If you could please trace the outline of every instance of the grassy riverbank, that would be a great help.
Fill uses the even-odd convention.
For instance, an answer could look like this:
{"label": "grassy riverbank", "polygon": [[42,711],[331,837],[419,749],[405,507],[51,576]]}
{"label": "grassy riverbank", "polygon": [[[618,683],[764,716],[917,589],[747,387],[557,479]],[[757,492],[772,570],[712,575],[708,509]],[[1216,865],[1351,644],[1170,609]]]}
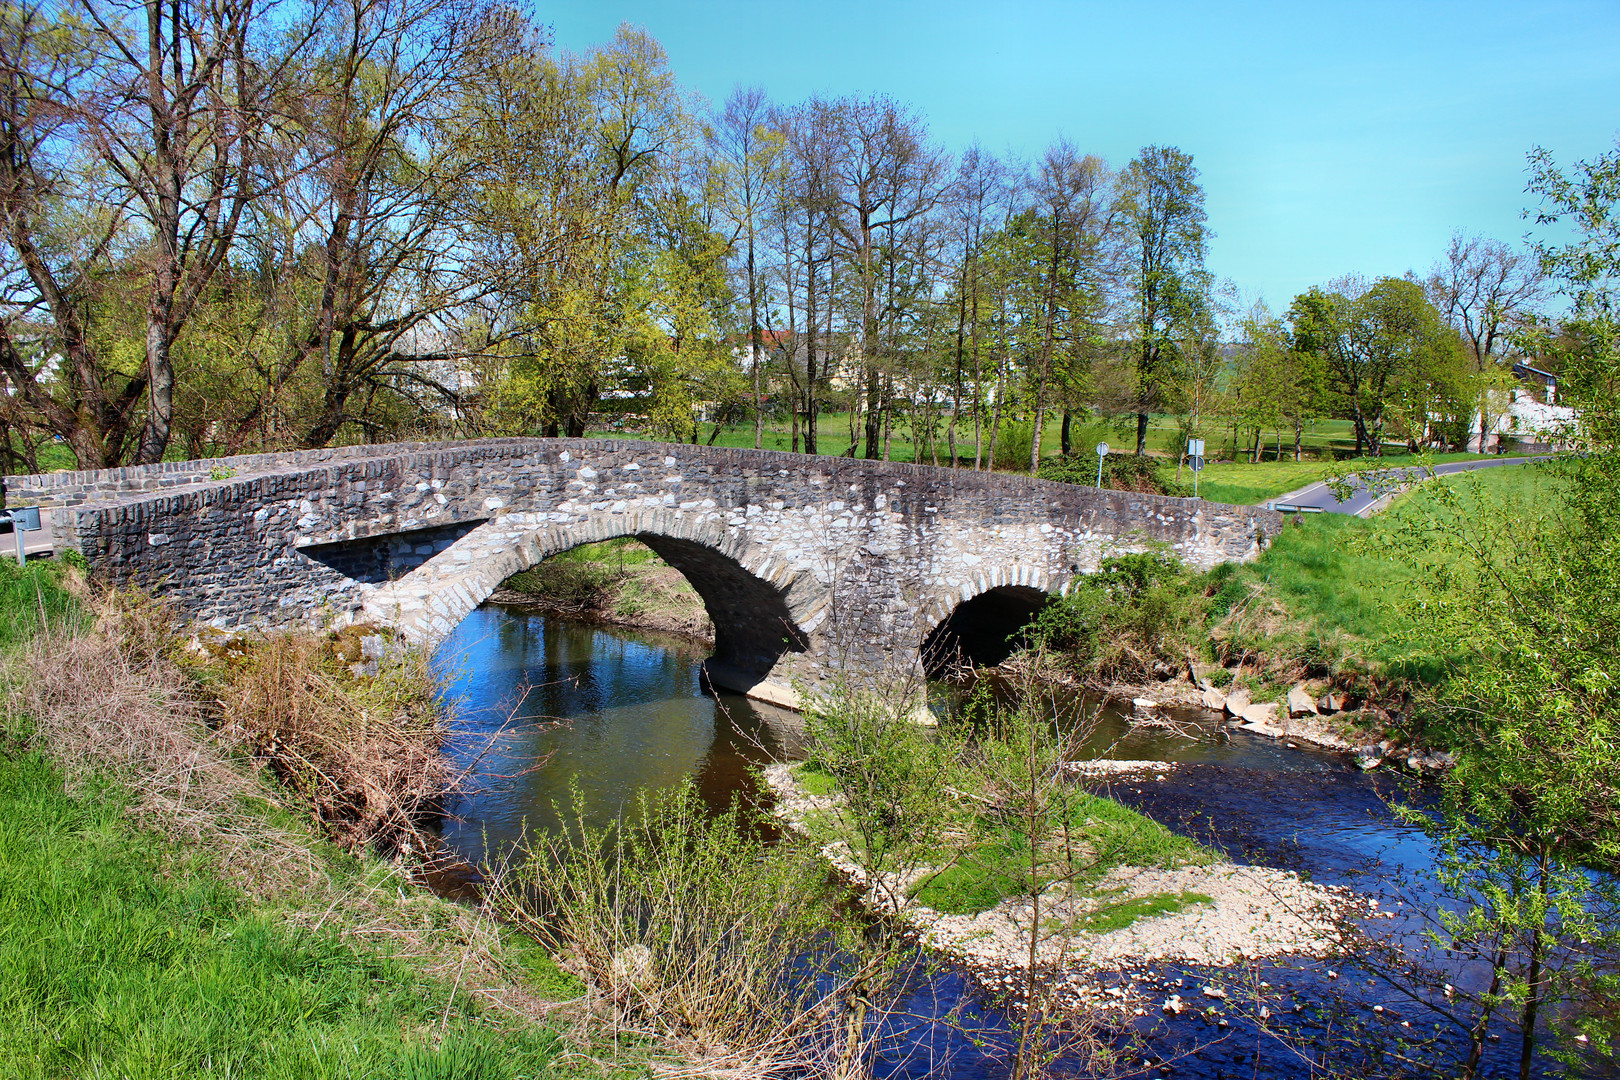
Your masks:
{"label": "grassy riverbank", "polygon": [[[559,1034],[537,1023],[508,1023],[477,1007],[467,992],[428,975],[385,943],[400,924],[435,917],[431,898],[365,912],[255,903],[225,879],[207,851],[169,841],[131,822],[127,795],[111,785],[66,792],[63,775],[37,751],[0,755],[0,986],[0,1071],[10,1077],[115,1076],[132,1080],[175,1076],[504,1078],[546,1074],[561,1050]],[[406,886],[384,865],[343,859],[312,844],[336,899]],[[448,930],[460,913],[439,910]]]}
{"label": "grassy riverbank", "polygon": [[565,618],[672,633],[706,642],[713,640],[713,629],[700,597],[683,575],[639,541],[626,537],[598,543],[582,545],[554,556],[507,580],[494,599]]}
{"label": "grassy riverbank", "polygon": [[[346,726],[345,702],[367,711],[363,724],[389,730],[414,673],[403,660],[384,663],[404,670],[343,682],[342,657],[319,651],[235,638],[215,649],[189,648],[160,610],[136,601],[89,596],[70,564],[43,562],[0,570],[0,666],[7,702],[0,738],[0,1072],[12,1076],[428,1078],[466,1080],[557,1075],[569,1047],[566,1012],[548,1020],[554,1006],[584,992],[539,948],[478,911],[441,900],[417,886],[410,864],[374,856],[375,845],[397,847],[415,835],[398,820],[399,766],[364,778],[374,791],[361,798],[337,756],[316,757],[308,736],[383,749]],[[339,781],[347,797],[334,798],[295,761]],[[291,714],[313,706],[325,713],[300,722]],[[255,725],[255,709],[275,723]]]}
{"label": "grassy riverbank", "polygon": [[[1474,535],[1477,550],[1488,550],[1526,521],[1559,515],[1564,481],[1553,466],[1511,466],[1431,480],[1404,494],[1385,514],[1366,520],[1327,514],[1297,516],[1252,563],[1223,565],[1202,573],[1190,571],[1166,553],[1129,554],[1106,562],[1101,572],[1076,581],[1067,596],[1048,605],[1028,634],[1034,650],[1009,662],[1013,672],[1039,665],[1045,679],[1060,685],[1078,683],[1114,696],[1204,706],[1206,684],[1226,694],[1243,691],[1251,701],[1280,711],[1255,729],[1339,748],[1374,744],[1386,738],[1411,749],[1446,749],[1449,740],[1414,723],[1413,700],[1428,696],[1473,659],[1468,649],[1416,632],[1409,618],[1416,591],[1432,584],[1432,551],[1445,550],[1436,539],[1460,523]],[[1287,695],[1298,688],[1315,700],[1333,694],[1333,715],[1298,717],[1284,724]]]}

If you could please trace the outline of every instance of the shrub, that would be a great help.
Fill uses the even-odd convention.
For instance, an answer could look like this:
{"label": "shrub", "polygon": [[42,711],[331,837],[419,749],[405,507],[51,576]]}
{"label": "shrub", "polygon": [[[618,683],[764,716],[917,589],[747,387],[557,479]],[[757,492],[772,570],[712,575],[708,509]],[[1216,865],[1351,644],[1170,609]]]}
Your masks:
{"label": "shrub", "polygon": [[[1191,494],[1191,483],[1182,484],[1159,474],[1164,462],[1160,459],[1130,454],[1109,454],[1102,463],[1102,481],[1105,488],[1184,497]],[[1095,486],[1097,482],[1097,462],[1094,456],[1075,455],[1066,457],[1047,458],[1042,461],[1039,472],[1041,478],[1084,486]]]}
{"label": "shrub", "polygon": [[587,825],[589,811],[577,790],[560,831],[535,843],[521,865],[491,886],[492,904],[553,952],[568,956],[593,993],[614,1003],[623,1018],[641,1029],[764,1075],[803,1067],[807,1047],[841,1000],[841,972],[861,966],[859,934],[846,933],[839,895],[814,849],[790,839],[767,843],[754,819],[734,804],[730,812],[711,817],[690,779],[672,791],[642,792],[617,822],[600,829]]}
{"label": "shrub", "polygon": [[1029,634],[1036,643],[1064,656],[1086,675],[1107,679],[1134,679],[1152,676],[1156,665],[1179,660],[1189,646],[1187,627],[1197,625],[1201,599],[1192,587],[1192,576],[1171,556],[1160,552],[1134,553],[1105,561],[1095,574],[1077,577],[1067,595],[1043,607]]}
{"label": "shrub", "polygon": [[554,556],[514,576],[507,583],[509,587],[532,596],[565,614],[578,614],[597,610],[606,606],[612,597],[622,575],[614,568],[597,561]]}
{"label": "shrub", "polygon": [[1006,471],[1028,471],[1034,424],[1030,421],[1003,420],[997,432],[992,461],[994,468]]}

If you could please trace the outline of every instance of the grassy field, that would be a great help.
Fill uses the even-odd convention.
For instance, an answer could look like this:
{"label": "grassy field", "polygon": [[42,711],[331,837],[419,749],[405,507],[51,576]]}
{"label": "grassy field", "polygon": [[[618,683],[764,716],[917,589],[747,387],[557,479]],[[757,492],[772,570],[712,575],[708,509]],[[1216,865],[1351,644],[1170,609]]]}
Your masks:
{"label": "grassy field", "polygon": [[[1341,460],[1350,458],[1354,451],[1353,429],[1348,421],[1323,420],[1302,441],[1307,460],[1292,461],[1292,440],[1287,441],[1282,461],[1270,455],[1259,462],[1216,461],[1205,468],[1199,478],[1199,496],[1213,502],[1253,504],[1318,481]],[[1118,427],[1108,424],[1075,425],[1072,435],[1075,455],[1088,462],[1098,441],[1107,441],[1115,453],[1134,451],[1134,423]],[[1193,481],[1191,470],[1182,469],[1177,481],[1177,463],[1169,455],[1177,437],[1173,417],[1155,416],[1149,426],[1148,453],[1166,456],[1157,473],[1165,481],[1175,481],[1190,494]],[[842,456],[850,447],[847,412],[824,416],[819,432],[819,452],[825,456]],[[895,432],[889,452],[893,461],[932,463],[935,454],[942,465],[949,465],[948,449],[941,438],[932,450],[924,443],[920,459],[917,446],[905,433]],[[722,425],[715,446],[753,448],[754,432],[752,424]],[[764,427],[764,449],[791,450],[790,432],[785,424],[773,420]],[[1042,439],[1043,459],[1059,455],[1061,445],[1060,424],[1056,420],[1047,426]],[[966,464],[972,464],[972,433],[970,427],[958,436],[958,457]],[[1413,461],[1401,451],[1379,459],[1379,465],[1392,466]],[[1439,462],[1477,459],[1480,455],[1460,453],[1436,455],[1429,460]],[[634,433],[591,431],[593,437],[632,438]],[[713,428],[704,428],[701,436],[705,442]]]}

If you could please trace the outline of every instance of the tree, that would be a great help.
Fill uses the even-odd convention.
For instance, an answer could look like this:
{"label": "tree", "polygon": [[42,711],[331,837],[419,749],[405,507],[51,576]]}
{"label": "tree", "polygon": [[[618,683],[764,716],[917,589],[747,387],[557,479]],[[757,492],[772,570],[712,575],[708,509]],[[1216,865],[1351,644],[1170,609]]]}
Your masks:
{"label": "tree", "polygon": [[1033,285],[1037,295],[1039,335],[1038,366],[1034,372],[1033,421],[1029,468],[1032,475],[1039,471],[1041,434],[1044,430],[1054,360],[1066,359],[1069,376],[1079,359],[1079,349],[1103,303],[1098,274],[1098,261],[1112,224],[1105,197],[1109,176],[1101,159],[1089,155],[1082,157],[1061,140],[1048,150],[1036,173],[1032,191],[1039,216],[1030,224]]}
{"label": "tree", "polygon": [[956,333],[954,338],[951,418],[947,428],[947,441],[953,468],[957,463],[956,432],[962,406],[966,359],[971,350],[972,371],[970,405],[974,428],[974,468],[980,468],[983,457],[982,423],[984,377],[982,367],[980,302],[983,298],[983,263],[985,231],[999,204],[1010,194],[1003,164],[974,144],[964,155],[948,200],[954,230],[953,243],[956,254],[955,298],[957,303]]}
{"label": "tree", "polygon": [[744,246],[746,286],[749,308],[748,336],[755,422],[755,449],[763,447],[763,402],[765,394],[763,371],[766,360],[761,320],[762,289],[757,256],[758,239],[764,211],[776,198],[773,188],[779,182],[783,137],[767,125],[772,112],[763,89],[738,87],[708,130],[708,139],[720,165],[726,212]]}
{"label": "tree", "polygon": [[308,365],[318,367],[318,398],[294,437],[302,447],[327,446],[347,422],[374,428],[365,406],[378,390],[454,398],[455,390],[420,373],[429,362],[451,362],[492,349],[491,322],[475,317],[477,305],[505,286],[511,270],[482,263],[469,249],[468,217],[456,212],[463,189],[487,175],[485,164],[467,151],[476,141],[462,136],[479,117],[462,111],[469,102],[483,97],[485,64],[497,50],[530,48],[530,27],[512,13],[455,1],[353,0],[322,12],[313,34],[318,52],[300,68],[303,131],[292,152],[303,162],[256,211],[261,250],[282,262],[274,278],[295,295],[271,298],[284,343],[266,373],[269,391],[243,421],[276,397]]}
{"label": "tree", "polygon": [[865,418],[865,458],[876,461],[889,397],[882,360],[893,344],[882,336],[885,323],[906,300],[896,289],[897,231],[920,220],[935,208],[943,192],[944,159],[927,143],[924,123],[884,96],[866,100],[850,99],[833,105],[834,129],[842,145],[835,161],[833,194],[842,212],[831,217],[858,297],[860,347],[864,366]]}
{"label": "tree", "polygon": [[1208,239],[1202,189],[1191,156],[1173,147],[1148,146],[1119,175],[1120,212],[1129,240],[1133,264],[1130,282],[1137,347],[1137,455],[1145,452],[1150,409],[1158,402],[1164,373],[1161,361],[1172,347],[1179,327],[1191,316],[1208,292],[1210,281],[1204,265]]}
{"label": "tree", "polygon": [[[6,148],[0,172],[6,227],[8,308],[0,344],[0,365],[20,398],[14,417],[65,440],[83,467],[161,460],[170,439],[175,393],[174,346],[231,250],[251,202],[269,190],[266,127],[283,105],[286,69],[256,39],[272,19],[251,0],[148,4],[139,19],[99,0],[77,0],[49,13],[35,5],[5,7],[0,58],[0,143]],[[111,343],[94,326],[103,282],[116,271],[126,295],[141,295],[140,369],[106,354]],[[53,354],[62,357],[60,370],[40,365]],[[297,32],[281,56],[300,52]]]}
{"label": "tree", "polygon": [[1401,375],[1416,372],[1435,362],[1435,356],[1455,349],[1455,338],[1416,283],[1387,276],[1367,285],[1359,279],[1344,279],[1332,292],[1314,288],[1296,298],[1288,314],[1296,350],[1317,356],[1341,393],[1344,410],[1354,422],[1358,456],[1365,450],[1380,457],[1391,394]]}
{"label": "tree", "polygon": [[1434,268],[1423,284],[1431,302],[1466,341],[1472,353],[1474,371],[1482,383],[1478,400],[1479,449],[1483,454],[1491,427],[1490,404],[1486,375],[1500,363],[1513,333],[1527,322],[1544,296],[1544,277],[1538,260],[1530,253],[1517,251],[1502,242],[1457,233],[1450,240],[1445,261]]}
{"label": "tree", "polygon": [[1620,978],[1594,961],[1620,946],[1620,678],[1620,467],[1620,388],[1617,384],[1616,286],[1620,281],[1620,233],[1612,213],[1620,196],[1620,151],[1578,164],[1569,176],[1539,149],[1532,154],[1530,191],[1541,199],[1537,222],[1571,226],[1573,240],[1538,244],[1542,267],[1571,303],[1571,321],[1583,330],[1540,342],[1557,350],[1579,418],[1578,442],[1585,448],[1554,463],[1543,506],[1491,506],[1488,514],[1454,487],[1439,490],[1441,513],[1410,525],[1399,539],[1419,582],[1407,611],[1414,639],[1451,641],[1449,678],[1420,704],[1429,722],[1454,745],[1458,764],[1440,779],[1439,817],[1408,811],[1441,841],[1440,877],[1465,904],[1443,918],[1442,945],[1486,959],[1493,977],[1477,999],[1462,1076],[1476,1076],[1494,1018],[1510,1012],[1519,1030],[1519,1077],[1531,1076],[1541,1032],[1587,1036],[1587,1052],[1611,1057],[1620,1044],[1620,1025],[1611,1009],[1553,1008],[1620,992]]}

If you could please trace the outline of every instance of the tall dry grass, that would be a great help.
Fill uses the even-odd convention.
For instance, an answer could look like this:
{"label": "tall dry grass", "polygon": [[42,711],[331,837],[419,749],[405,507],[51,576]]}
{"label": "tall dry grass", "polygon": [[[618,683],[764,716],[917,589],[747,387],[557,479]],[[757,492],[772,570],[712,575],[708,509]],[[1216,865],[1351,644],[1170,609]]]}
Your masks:
{"label": "tall dry grass", "polygon": [[400,650],[371,675],[353,675],[333,646],[345,642],[306,632],[279,632],[256,638],[228,659],[216,690],[221,734],[265,764],[338,844],[349,850],[372,850],[387,854],[424,847],[421,827],[439,813],[452,778],[441,754],[443,728],[426,657]]}
{"label": "tall dry grass", "polygon": [[188,676],[171,657],[180,639],[177,624],[165,607],[126,593],[89,594],[81,581],[69,581],[86,617],[69,624],[51,624],[6,655],[0,670],[5,686],[5,731],[43,751],[64,773],[70,785],[82,788],[113,783],[125,794],[129,810],[141,824],[181,841],[199,844],[217,854],[224,867],[251,882],[296,884],[316,873],[306,840],[270,826],[265,810],[282,805],[280,792],[251,771],[241,769],[234,738],[213,728]]}

